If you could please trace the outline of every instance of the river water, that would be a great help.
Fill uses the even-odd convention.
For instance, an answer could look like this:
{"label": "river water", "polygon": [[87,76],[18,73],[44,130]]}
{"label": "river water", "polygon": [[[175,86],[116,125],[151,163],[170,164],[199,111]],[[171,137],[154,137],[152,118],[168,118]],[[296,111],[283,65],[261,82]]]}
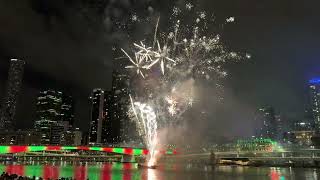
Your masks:
{"label": "river water", "polygon": [[62,162],[43,165],[31,162],[27,164],[21,164],[13,163],[0,165],[0,171],[26,176],[32,176],[55,179],[62,177],[71,177],[78,180],[86,179],[95,180],[174,180],[228,180],[226,179],[235,180],[283,180],[292,179],[301,180],[306,179],[315,180],[320,178],[320,169],[286,168],[253,167],[227,166],[221,166],[213,168],[210,166],[190,164],[160,164],[157,169],[144,169],[138,168],[137,164],[129,163],[108,163],[88,164],[84,163],[80,164],[67,164]]}

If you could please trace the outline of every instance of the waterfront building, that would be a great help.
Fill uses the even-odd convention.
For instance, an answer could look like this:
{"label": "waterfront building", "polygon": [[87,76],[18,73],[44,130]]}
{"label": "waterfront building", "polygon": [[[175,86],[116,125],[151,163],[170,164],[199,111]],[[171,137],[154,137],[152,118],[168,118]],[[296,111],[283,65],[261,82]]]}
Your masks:
{"label": "waterfront building", "polygon": [[70,123],[73,123],[73,107],[72,101],[70,96],[65,96],[61,91],[53,90],[44,90],[39,93],[37,100],[37,118],[35,122],[35,129],[41,133],[41,144],[60,144],[63,140],[63,133],[70,129]]}
{"label": "waterfront building", "polygon": [[279,143],[283,138],[284,128],[284,120],[282,116],[280,115],[276,115],[275,118],[275,124],[276,122],[275,127],[276,125],[275,132],[275,141],[276,139]]}
{"label": "waterfront building", "polygon": [[92,96],[89,98],[91,102],[90,115],[90,120],[89,139],[89,144],[99,144],[103,142],[101,140],[102,136],[102,132],[103,128],[102,127],[105,123],[106,122],[102,122],[106,120],[105,115],[106,114],[105,107],[105,103],[106,99],[105,98],[105,94],[104,90],[100,89],[94,89],[92,93]]}
{"label": "waterfront building", "polygon": [[74,104],[72,96],[68,95],[64,93],[63,92],[62,98],[61,113],[61,117],[60,121],[62,121],[65,126],[65,127],[67,130],[71,130],[74,123]]}
{"label": "waterfront building", "polygon": [[74,135],[73,141],[73,145],[76,146],[80,146],[82,143],[82,133],[79,128],[76,128],[73,132],[73,137]]}
{"label": "waterfront building", "polygon": [[256,121],[259,125],[258,124],[258,128],[257,132],[256,137],[263,138],[268,138],[275,139],[277,138],[277,134],[276,130],[280,127],[277,127],[277,123],[274,109],[271,107],[265,107],[259,109],[256,115]]}
{"label": "waterfront building", "polygon": [[8,78],[6,90],[4,99],[2,103],[0,115],[1,115],[0,120],[0,129],[12,130],[14,127],[14,117],[15,119],[17,101],[21,87],[22,83],[25,62],[23,60],[15,59],[11,59],[10,61],[10,65],[8,74]]}
{"label": "waterfront building", "polygon": [[127,74],[116,71],[114,71],[112,75],[112,86],[111,91],[105,91],[101,89],[95,89],[92,94],[90,98],[91,106],[91,115],[89,135],[89,143],[91,144],[96,143],[107,144],[111,145],[120,143],[124,141],[130,141],[131,138],[135,136],[131,135],[136,132],[134,122],[130,121],[128,115],[128,108],[130,104],[129,93],[128,89],[129,83],[129,78]]}
{"label": "waterfront building", "polygon": [[41,138],[41,134],[38,132],[34,130],[18,130],[16,131],[0,131],[0,145],[36,145],[40,144]]}
{"label": "waterfront building", "polygon": [[320,132],[320,78],[316,78],[309,81],[310,97],[311,106],[312,112],[312,117],[314,122],[314,126],[317,133],[319,134]]}
{"label": "waterfront building", "polygon": [[110,119],[112,127],[112,136],[111,143],[115,143],[135,141],[138,139],[136,127],[135,123],[129,119],[128,113],[128,109],[130,106],[130,100],[129,95],[131,92],[129,91],[130,81],[128,74],[119,70],[113,72],[112,79],[111,102],[109,109],[109,113],[108,118]]}
{"label": "waterfront building", "polygon": [[50,128],[50,144],[53,145],[58,145],[63,143],[61,142],[65,142],[64,141],[65,126],[62,124],[58,122],[53,122],[55,123],[51,123]]}
{"label": "waterfront building", "polygon": [[315,132],[311,130],[302,130],[298,131],[294,131],[290,132],[292,133],[293,140],[292,141],[295,145],[304,146],[308,147],[312,145],[312,137],[314,136]]}
{"label": "waterfront building", "polygon": [[246,152],[271,152],[275,150],[276,150],[276,142],[271,140],[272,139],[256,138],[252,138],[248,139],[241,139],[237,140],[235,147],[237,152],[245,151]]}

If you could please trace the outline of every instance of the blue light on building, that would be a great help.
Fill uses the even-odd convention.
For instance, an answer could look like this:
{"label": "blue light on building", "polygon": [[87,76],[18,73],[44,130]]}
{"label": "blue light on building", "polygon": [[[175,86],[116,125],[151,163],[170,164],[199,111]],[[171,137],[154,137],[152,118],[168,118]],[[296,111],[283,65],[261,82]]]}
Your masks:
{"label": "blue light on building", "polygon": [[314,78],[308,81],[310,82],[308,83],[313,84],[320,84],[320,78]]}

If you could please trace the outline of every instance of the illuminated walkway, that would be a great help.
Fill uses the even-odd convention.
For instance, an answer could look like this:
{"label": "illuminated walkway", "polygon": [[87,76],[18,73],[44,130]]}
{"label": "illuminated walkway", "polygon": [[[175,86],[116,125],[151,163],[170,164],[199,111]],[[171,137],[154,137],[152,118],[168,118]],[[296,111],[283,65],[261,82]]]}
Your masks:
{"label": "illuminated walkway", "polygon": [[[106,152],[118,154],[133,155],[137,156],[142,155],[146,155],[150,152],[146,149],[128,148],[127,148],[97,147],[77,146],[0,146],[0,154],[5,154],[20,153],[27,152],[48,151],[58,151],[73,150],[94,151]],[[167,150],[169,151],[162,151],[159,153],[168,154],[177,154],[177,152],[175,151],[171,151]]]}

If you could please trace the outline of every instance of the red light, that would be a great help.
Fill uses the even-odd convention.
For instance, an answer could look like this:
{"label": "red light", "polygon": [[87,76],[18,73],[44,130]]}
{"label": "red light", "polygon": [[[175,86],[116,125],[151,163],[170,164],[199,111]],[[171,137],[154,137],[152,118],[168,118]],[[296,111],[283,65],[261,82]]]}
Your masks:
{"label": "red light", "polygon": [[133,153],[133,149],[131,148],[125,148],[124,151],[125,154],[132,155]]}
{"label": "red light", "polygon": [[47,145],[46,150],[51,151],[60,151],[61,150],[61,146],[48,146]]}
{"label": "red light", "polygon": [[113,152],[113,148],[103,148],[103,151],[108,152]]}
{"label": "red light", "polygon": [[28,150],[28,146],[11,146],[9,150],[10,153],[14,153],[25,152]]}
{"label": "red light", "polygon": [[80,150],[84,150],[88,151],[89,149],[89,147],[83,146],[78,146],[77,149]]}
{"label": "red light", "polygon": [[149,151],[145,149],[144,151],[143,149],[143,155],[145,155],[149,154]]}
{"label": "red light", "polygon": [[23,165],[8,165],[5,170],[6,172],[10,174],[14,174],[21,175],[21,176],[25,175],[24,172],[25,169]]}

